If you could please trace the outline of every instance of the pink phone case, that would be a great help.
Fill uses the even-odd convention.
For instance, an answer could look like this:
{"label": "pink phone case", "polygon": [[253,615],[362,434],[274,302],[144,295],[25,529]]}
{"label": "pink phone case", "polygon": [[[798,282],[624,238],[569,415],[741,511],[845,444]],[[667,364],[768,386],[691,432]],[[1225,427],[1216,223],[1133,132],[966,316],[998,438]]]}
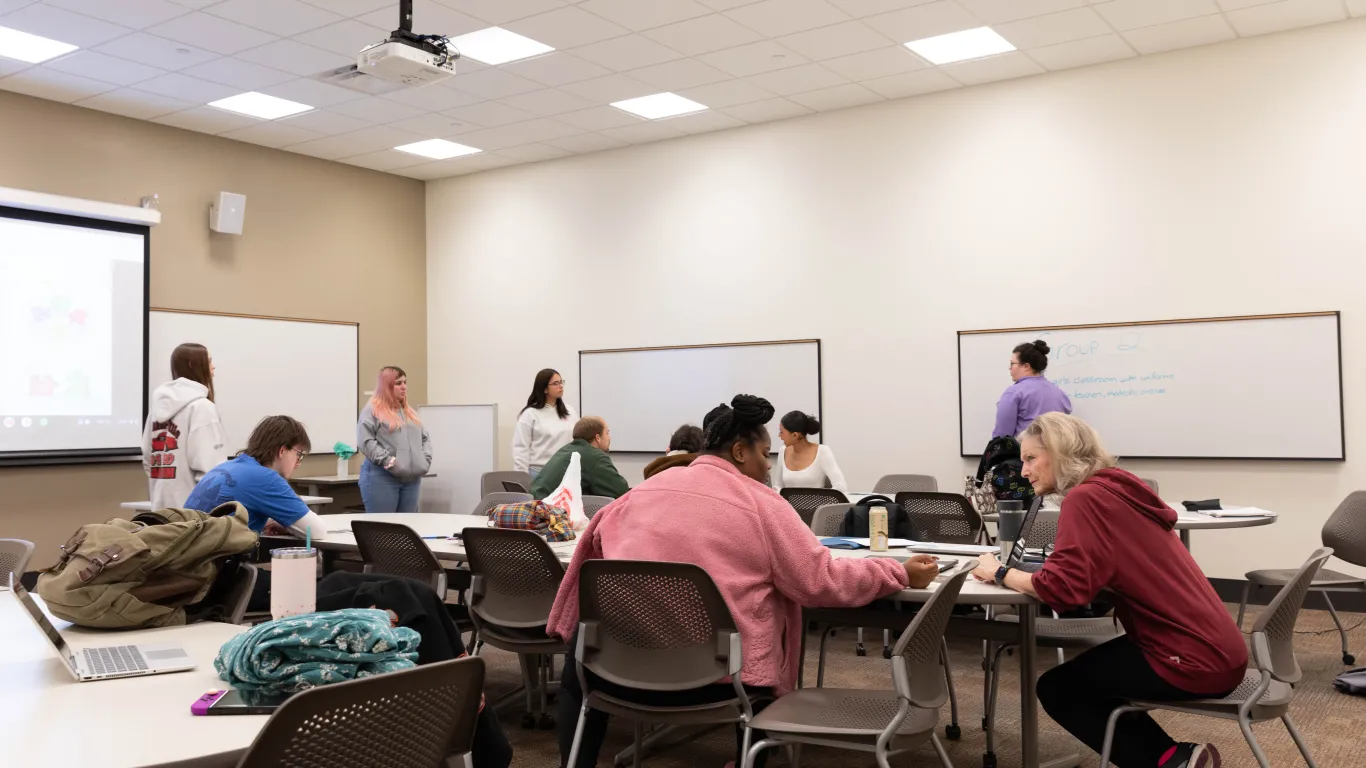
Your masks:
{"label": "pink phone case", "polygon": [[190,708],[193,715],[202,716],[207,715],[210,706],[220,698],[226,694],[227,690],[220,690],[216,691],[211,691],[202,696],[193,703]]}

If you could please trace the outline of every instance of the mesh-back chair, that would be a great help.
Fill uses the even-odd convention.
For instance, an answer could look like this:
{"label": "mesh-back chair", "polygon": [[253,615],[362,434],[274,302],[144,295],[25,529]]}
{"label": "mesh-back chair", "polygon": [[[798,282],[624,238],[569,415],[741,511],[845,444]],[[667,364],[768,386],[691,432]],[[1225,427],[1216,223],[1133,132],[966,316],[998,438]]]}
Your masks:
{"label": "mesh-back chair", "polygon": [[[532,484],[532,478],[529,472],[515,471],[494,471],[481,474],[481,495],[486,496],[493,493],[502,493],[507,492],[526,493]],[[508,488],[508,483],[518,485],[518,489]]]}
{"label": "mesh-back chair", "polygon": [[751,768],[761,750],[779,746],[811,744],[874,753],[878,765],[887,768],[889,757],[931,742],[945,768],[953,767],[935,731],[941,707],[949,698],[944,668],[943,638],[955,601],[975,561],[968,561],[953,570],[919,611],[897,641],[892,661],[892,690],[804,688],[780,698],[754,718],[750,727],[767,735],[745,754],[744,768]]}
{"label": "mesh-back chair", "polygon": [[848,511],[853,505],[849,503],[822,504],[814,513],[810,526],[814,534],[819,538],[836,537],[840,535],[843,521]]}
{"label": "mesh-back chair", "polygon": [[9,589],[11,573],[17,583],[22,578],[35,546],[31,542],[19,539],[0,539],[0,588]]}
{"label": "mesh-back chair", "polygon": [[238,766],[243,768],[445,768],[449,757],[465,754],[471,751],[483,686],[485,662],[478,658],[465,658],[313,688],[293,695],[269,718]]}
{"label": "mesh-back chair", "polygon": [[[1329,518],[1321,532],[1322,545],[1331,549],[1337,558],[1358,566],[1366,566],[1366,491],[1357,491],[1348,495]],[[1335,571],[1320,569],[1310,588],[1321,596],[1340,635],[1343,665],[1355,664],[1355,658],[1349,651],[1347,633],[1339,616],[1329,597],[1329,592],[1366,591],[1366,579]],[[1277,586],[1287,584],[1298,572],[1294,570],[1259,570],[1246,573],[1237,621],[1240,629],[1252,587]]]}
{"label": "mesh-back chair", "polygon": [[850,501],[843,492],[833,489],[805,488],[782,488],[780,493],[793,507],[807,526],[811,525],[816,511],[819,507],[828,504],[846,503]]}
{"label": "mesh-back chair", "polygon": [[441,599],[445,600],[447,585],[446,572],[427,544],[417,532],[404,524],[363,520],[353,520],[352,529],[364,567],[364,572],[409,578],[429,584]]}
{"label": "mesh-back chair", "polygon": [[617,500],[609,497],[590,495],[584,495],[581,499],[586,517],[591,519],[600,509]]}
{"label": "mesh-back chair", "polygon": [[501,707],[513,704],[520,694],[525,696],[526,711],[522,722],[523,728],[553,729],[554,720],[545,709],[551,686],[550,671],[554,655],[568,653],[566,643],[545,634],[548,617],[564,575],[564,568],[542,536],[534,531],[490,528],[465,528],[462,535],[471,574],[469,610],[480,641],[499,649],[520,655],[525,685],[504,697],[495,706]]}
{"label": "mesh-back chair", "polygon": [[469,514],[477,516],[487,516],[488,512],[496,506],[503,504],[523,502],[532,500],[532,496],[527,493],[512,493],[500,491],[486,494],[476,505],[475,509]]}
{"label": "mesh-back chair", "polygon": [[1148,486],[1154,493],[1160,496],[1159,483],[1155,479],[1147,478],[1139,478],[1141,482]]}
{"label": "mesh-back chair", "polygon": [[892,474],[881,477],[874,486],[873,493],[891,496],[903,492],[938,492],[937,478],[931,475],[915,474]]}
{"label": "mesh-back chair", "polygon": [[[580,619],[575,667],[585,694],[567,765],[576,765],[588,711],[596,710],[636,721],[634,755],[641,755],[641,723],[684,725],[739,723],[744,727],[753,716],[752,704],[741,683],[741,638],[729,607],[710,576],[701,567],[686,563],[615,560],[591,560],[584,563],[579,580]],[[735,697],[714,703],[675,707],[636,704],[594,689],[587,681],[585,669],[617,685],[653,692],[683,691],[704,687],[730,675]],[[743,747],[748,750],[750,734],[746,726]]]}
{"label": "mesh-back chair", "polygon": [[1100,762],[1101,768],[1107,768],[1116,721],[1124,712],[1162,710],[1236,720],[1260,767],[1269,768],[1269,763],[1252,732],[1250,724],[1275,719],[1282,721],[1308,766],[1314,768],[1315,764],[1304,741],[1290,717],[1289,710],[1294,693],[1293,686],[1301,680],[1301,669],[1295,657],[1293,643],[1296,620],[1305,597],[1322,566],[1335,551],[1325,547],[1315,551],[1278,593],[1253,625],[1251,636],[1251,666],[1238,688],[1224,698],[1177,702],[1134,701],[1113,711],[1109,718]]}
{"label": "mesh-back chair", "polygon": [[980,516],[964,495],[953,493],[923,492],[902,492],[895,495],[895,501],[903,507],[916,531],[923,532],[929,541],[940,543],[976,544],[984,526]]}

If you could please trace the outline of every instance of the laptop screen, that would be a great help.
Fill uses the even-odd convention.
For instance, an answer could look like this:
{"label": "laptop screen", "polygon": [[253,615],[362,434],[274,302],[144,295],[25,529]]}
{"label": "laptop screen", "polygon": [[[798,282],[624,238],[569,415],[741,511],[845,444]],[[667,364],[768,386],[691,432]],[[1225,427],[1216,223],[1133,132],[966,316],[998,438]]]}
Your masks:
{"label": "laptop screen", "polygon": [[15,579],[12,583],[12,591],[19,598],[34,622],[47,637],[64,659],[69,659],[70,653],[66,643],[62,636],[27,590]]}

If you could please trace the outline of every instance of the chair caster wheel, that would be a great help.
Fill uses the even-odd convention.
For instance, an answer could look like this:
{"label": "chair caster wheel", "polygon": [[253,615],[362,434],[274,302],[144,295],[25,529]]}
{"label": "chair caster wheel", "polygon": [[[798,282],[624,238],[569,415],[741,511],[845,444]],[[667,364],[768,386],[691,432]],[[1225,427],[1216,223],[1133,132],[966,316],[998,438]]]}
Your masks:
{"label": "chair caster wheel", "polygon": [[983,718],[981,722],[982,728],[983,731],[987,731],[989,726],[987,718]]}
{"label": "chair caster wheel", "polygon": [[536,727],[540,730],[546,731],[555,729],[556,725],[554,717],[548,714],[541,714],[536,723]]}
{"label": "chair caster wheel", "polygon": [[536,726],[536,716],[529,712],[523,715],[521,722],[521,728],[528,730],[533,730]]}
{"label": "chair caster wheel", "polygon": [[883,646],[882,654],[884,659],[890,660],[892,657],[892,651],[890,647]]}
{"label": "chair caster wheel", "polygon": [[984,753],[982,760],[982,764],[983,768],[996,768],[996,757],[994,753]]}
{"label": "chair caster wheel", "polygon": [[1352,654],[1344,653],[1342,657],[1343,664],[1349,666],[1355,664],[1355,658]]}
{"label": "chair caster wheel", "polygon": [[867,657],[867,652],[866,647],[862,644],[858,644],[856,647],[856,655],[860,657]]}
{"label": "chair caster wheel", "polygon": [[945,727],[945,735],[947,739],[955,741],[959,740],[961,737],[961,730],[959,726],[955,724],[950,724]]}

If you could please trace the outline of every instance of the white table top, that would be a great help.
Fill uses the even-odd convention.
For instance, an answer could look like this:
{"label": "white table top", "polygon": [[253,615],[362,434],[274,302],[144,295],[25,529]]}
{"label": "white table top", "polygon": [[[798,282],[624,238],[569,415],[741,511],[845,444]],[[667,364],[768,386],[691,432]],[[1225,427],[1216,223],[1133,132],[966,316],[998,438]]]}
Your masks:
{"label": "white table top", "polygon": [[[152,511],[150,501],[120,502],[121,508],[133,511],[143,512]],[[313,507],[329,504],[334,500],[330,497],[300,495],[300,497],[306,505]]]}
{"label": "white table top", "polygon": [[[1248,517],[1214,517],[1179,509],[1177,521],[1174,526],[1174,530],[1199,530],[1228,529],[1265,526],[1277,522],[1278,516]],[[993,514],[983,515],[983,521],[993,523],[997,522],[998,515]]]}
{"label": "white table top", "polygon": [[[350,474],[348,475],[334,475],[307,477],[290,477],[289,482],[293,484],[334,485],[338,485],[357,484],[360,479],[360,474]],[[437,473],[428,473],[423,475],[424,478],[430,478],[437,477]]]}
{"label": "white table top", "polygon": [[[54,623],[74,648],[131,643],[174,643],[184,647],[199,666],[187,672],[77,683],[10,591],[0,591],[0,631],[6,639],[4,656],[0,663],[0,744],[5,752],[4,764],[32,768],[64,768],[82,762],[75,750],[97,749],[98,757],[87,760],[106,768],[130,768],[201,757],[248,748],[268,716],[191,716],[190,705],[207,691],[227,687],[215,674],[212,662],[222,644],[246,628],[212,621],[187,626],[120,632],[81,629],[54,618]],[[155,722],[157,738],[147,738],[147,728]]]}

